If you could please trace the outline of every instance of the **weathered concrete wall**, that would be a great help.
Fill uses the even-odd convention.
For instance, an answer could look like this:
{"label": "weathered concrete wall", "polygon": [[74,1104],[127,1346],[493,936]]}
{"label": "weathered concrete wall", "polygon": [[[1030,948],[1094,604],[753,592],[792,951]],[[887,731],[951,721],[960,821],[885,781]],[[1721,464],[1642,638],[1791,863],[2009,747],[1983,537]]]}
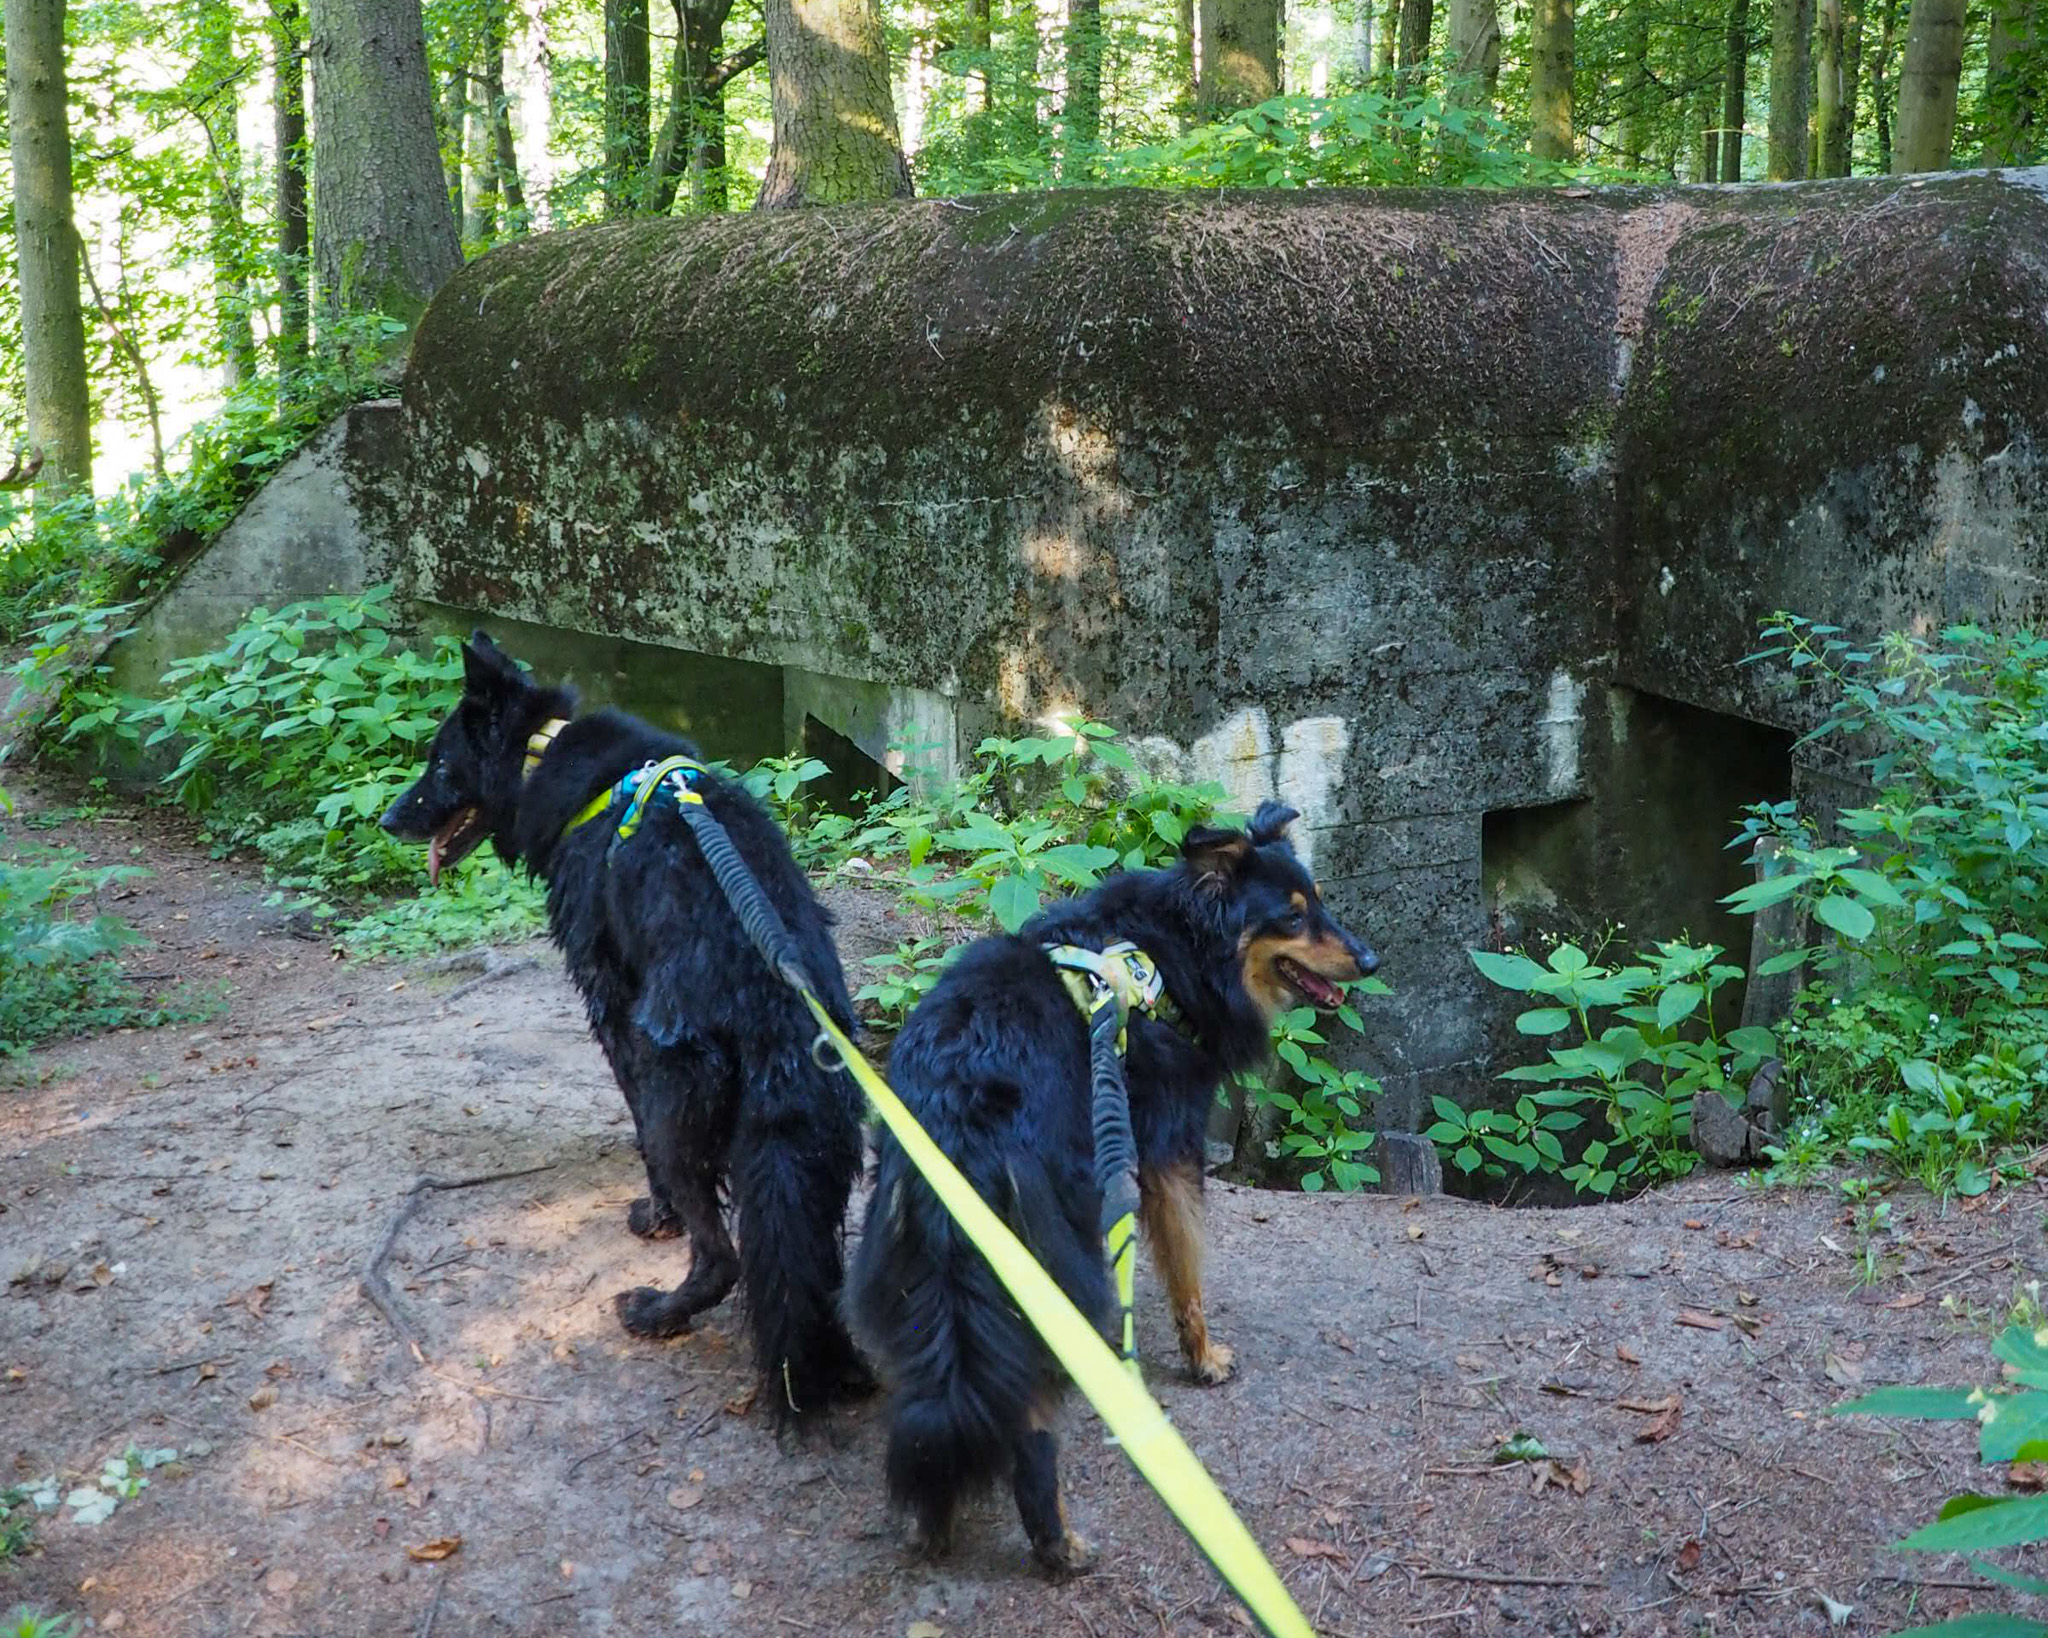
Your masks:
{"label": "weathered concrete wall", "polygon": [[[1299,802],[1325,887],[1383,947],[1398,995],[1375,1012],[1393,1119],[1414,1118],[1428,1090],[1477,1091],[1505,1011],[1475,980],[1462,951],[1527,928],[1622,916],[1645,937],[1673,904],[1708,905],[1738,865],[1670,816],[1766,792],[1687,790],[1685,734],[1715,734],[1714,719],[1665,712],[1667,699],[1784,727],[1792,708],[1756,694],[1734,666],[1771,606],[1854,623],[2041,614],[2041,441],[2048,417],[2048,196],[2039,173],[1912,182],[1532,195],[1058,196],[601,228],[509,246],[470,266],[419,329],[404,394],[407,465],[386,523],[408,589],[438,603],[794,669],[817,700],[845,678],[864,705],[837,728],[868,748],[887,726],[951,720],[956,747],[991,725],[1078,706],[1147,738],[1158,761]],[[1650,763],[1630,761],[1629,733],[1646,721],[1664,738]],[[1769,742],[1724,761],[1769,772]]]}
{"label": "weathered concrete wall", "polygon": [[216,647],[257,605],[270,608],[336,593],[353,593],[392,578],[394,539],[364,522],[368,491],[398,475],[401,417],[395,401],[360,403],[331,423],[276,472],[201,555],[194,557],[155,601],[132,635],[111,647],[107,659],[118,687],[149,695],[171,661]]}

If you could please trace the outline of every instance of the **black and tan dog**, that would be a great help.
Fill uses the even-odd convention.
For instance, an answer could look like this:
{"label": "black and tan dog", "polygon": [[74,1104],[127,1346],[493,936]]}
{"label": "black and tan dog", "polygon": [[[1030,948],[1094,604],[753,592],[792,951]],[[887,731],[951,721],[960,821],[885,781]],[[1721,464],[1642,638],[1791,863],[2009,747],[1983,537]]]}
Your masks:
{"label": "black and tan dog", "polygon": [[[731,911],[676,806],[648,800],[629,839],[619,826],[632,794],[617,783],[652,762],[697,755],[688,742],[614,710],[576,718],[571,691],[537,685],[479,631],[464,648],[465,694],[434,738],[424,773],[382,817],[389,834],[427,845],[430,878],[489,840],[501,857],[546,881],[549,926],[633,1115],[650,1190],[629,1212],[629,1227],[645,1238],[687,1233],[692,1263],[678,1289],[635,1288],[615,1299],[625,1329],[644,1338],[675,1335],[742,1283],[766,1405],[785,1423],[869,1382],[839,1318],[843,1214],[861,1159],[858,1096],[846,1075],[820,1068],[809,1049],[817,1030],[799,997],[764,963]],[[855,1026],[828,918],[769,814],[738,785],[705,770],[690,785],[725,829],[792,936],[822,1003],[849,1034]],[[728,1192],[738,1226],[738,1251],[722,1219],[720,1188]]]}
{"label": "black and tan dog", "polygon": [[[1141,1219],[1169,1297],[1184,1356],[1197,1381],[1217,1384],[1233,1373],[1232,1352],[1208,1335],[1202,1303],[1201,1167],[1207,1118],[1223,1076],[1264,1059],[1275,1014],[1303,1001],[1324,1010],[1340,1003],[1340,985],[1374,971],[1378,958],[1331,917],[1284,835],[1294,811],[1268,802],[1245,833],[1204,827],[1189,833],[1173,868],[1117,875],[1086,895],[1050,907],[1014,936],[985,938],[966,948],[908,1019],[891,1053],[891,1082],[919,1121],[1082,1311],[1102,1324],[1114,1303],[1099,1231],[1100,1191],[1093,1171],[1089,1028],[1045,947],[1133,942],[1155,960],[1177,1019],[1132,1013],[1125,1073],[1139,1164]],[[943,1551],[958,1501],[1007,1472],[1036,1558],[1054,1572],[1084,1567],[1089,1551],[1064,1522],[1050,1419],[1065,1380],[1058,1366],[895,1143],[885,1137],[864,1237],[855,1254],[846,1292],[855,1335],[877,1362],[893,1395],[886,1473],[892,1502],[911,1511],[924,1546]]]}

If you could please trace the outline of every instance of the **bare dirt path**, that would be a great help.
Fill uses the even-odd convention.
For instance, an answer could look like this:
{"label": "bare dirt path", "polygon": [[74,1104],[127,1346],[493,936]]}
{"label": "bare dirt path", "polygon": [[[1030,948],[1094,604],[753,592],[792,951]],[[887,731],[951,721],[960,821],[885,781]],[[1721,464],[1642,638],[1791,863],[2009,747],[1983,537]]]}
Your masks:
{"label": "bare dirt path", "polygon": [[[135,849],[156,874],[117,909],[156,940],[134,965],[225,985],[225,1010],[207,1023],[65,1043],[38,1056],[46,1078],[0,1098],[0,1450],[7,1483],[55,1472],[77,1483],[130,1444],[185,1453],[103,1525],[47,1519],[40,1552],[0,1582],[0,1607],[22,1598],[88,1614],[100,1631],[147,1635],[823,1634],[1107,1635],[1244,1631],[1212,1575],[1078,1405],[1065,1418],[1070,1498],[1103,1568],[1063,1587],[1034,1578],[1007,1501],[980,1508],[943,1566],[907,1559],[879,1499],[879,1413],[859,1409],[811,1448],[785,1455],[739,1402],[747,1360],[731,1311],[668,1347],[628,1339],[611,1315],[614,1290],[680,1277],[678,1248],[630,1239],[624,1209],[640,1182],[627,1117],[552,955],[453,997],[469,974],[337,962],[266,909],[254,875],[210,861],[148,814],[52,832],[109,860]],[[1824,1593],[1868,1633],[1972,1607],[1967,1566],[1905,1559],[1883,1548],[1978,1476],[1969,1429],[1823,1417],[1850,1384],[1981,1379],[1988,1337],[2043,1260],[2043,1186],[2003,1191],[1972,1212],[1903,1197],[1883,1284],[1855,1292],[1855,1236],[1825,1191],[1762,1194],[1717,1176],[1623,1205],[1554,1212],[1214,1189],[1210,1318],[1244,1369],[1215,1391],[1181,1380],[1156,1287],[1141,1281],[1140,1339],[1154,1387],[1325,1633],[1824,1633]],[[359,1271],[416,1177],[533,1172],[424,1199],[397,1241],[391,1285],[428,1358],[419,1364],[357,1289]],[[878,899],[840,895],[851,956],[895,941]],[[1494,1466],[1498,1440],[1524,1431],[1556,1462]],[[460,1539],[438,1562],[407,1552]]]}

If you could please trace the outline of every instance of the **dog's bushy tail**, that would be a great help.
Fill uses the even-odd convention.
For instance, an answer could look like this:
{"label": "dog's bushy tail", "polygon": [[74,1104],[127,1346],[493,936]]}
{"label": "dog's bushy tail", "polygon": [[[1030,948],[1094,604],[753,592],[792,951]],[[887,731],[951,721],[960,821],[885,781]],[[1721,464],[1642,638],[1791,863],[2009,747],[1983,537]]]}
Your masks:
{"label": "dog's bushy tail", "polygon": [[864,1389],[872,1382],[844,1327],[840,1312],[842,1232],[846,1204],[860,1166],[859,1126],[849,1099],[820,1071],[817,1085],[793,1105],[759,1097],[742,1113],[730,1156],[728,1181],[736,1222],[742,1286],[767,1411],[778,1424],[788,1424],[827,1408],[833,1400]]}
{"label": "dog's bushy tail", "polygon": [[[848,1304],[856,1335],[881,1366],[891,1392],[891,1425],[885,1470],[891,1502],[914,1513],[929,1544],[943,1547],[956,1504],[1006,1470],[1036,1403],[1047,1396],[1056,1367],[983,1258],[892,1143],[885,1151],[866,1231],[849,1273]],[[989,1176],[969,1180],[1033,1250],[1069,1246],[1073,1232],[1037,1159],[1020,1153]]]}

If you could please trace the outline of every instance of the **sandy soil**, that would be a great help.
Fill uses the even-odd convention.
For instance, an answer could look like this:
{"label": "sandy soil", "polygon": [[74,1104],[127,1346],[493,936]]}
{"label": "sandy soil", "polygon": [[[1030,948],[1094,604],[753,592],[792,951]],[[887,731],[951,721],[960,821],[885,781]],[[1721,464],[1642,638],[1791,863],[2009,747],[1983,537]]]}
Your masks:
{"label": "sandy soil", "polygon": [[[220,987],[224,1010],[206,1023],[59,1044],[0,1105],[0,1441],[10,1482],[55,1472],[76,1483],[130,1444],[188,1452],[100,1526],[57,1515],[0,1590],[132,1635],[615,1634],[1107,1635],[1244,1631],[1233,1602],[1079,1404],[1066,1413],[1066,1469],[1076,1520],[1104,1552],[1096,1574],[1058,1587],[1035,1578],[1006,1498],[964,1522],[957,1556],[936,1567],[907,1558],[879,1497],[879,1410],[855,1410],[809,1448],[786,1455],[740,1401],[747,1361],[731,1310],[666,1347],[628,1339],[612,1317],[614,1290],[680,1278],[682,1251],[629,1238],[624,1207],[641,1186],[626,1113],[548,949],[524,948],[501,976],[342,962],[265,907],[253,872],[209,860],[157,816],[130,812],[51,832],[108,860],[138,856],[155,874],[113,908],[152,936],[136,970]],[[1869,1633],[1997,1602],[1960,1561],[1924,1563],[1885,1550],[1952,1491],[1981,1483],[1969,1429],[1824,1417],[1857,1384],[1980,1379],[2017,1286],[2043,1265],[2044,1185],[2001,1191],[1972,1211],[1901,1195],[1881,1284],[1855,1286],[1856,1236],[1826,1191],[1764,1193],[1712,1176],[1621,1206],[1510,1212],[1462,1203],[1212,1190],[1211,1322],[1243,1366],[1230,1385],[1202,1390],[1181,1378],[1155,1281],[1141,1277],[1141,1341],[1153,1386],[1324,1633],[1787,1634],[1828,1630],[1823,1594]],[[389,1268],[424,1365],[358,1292],[358,1273],[417,1178],[525,1174],[424,1197]],[[892,912],[875,896],[838,894],[850,958],[895,942]],[[1496,1466],[1498,1441],[1524,1431],[1555,1461]],[[438,1562],[408,1551],[460,1539]]]}

